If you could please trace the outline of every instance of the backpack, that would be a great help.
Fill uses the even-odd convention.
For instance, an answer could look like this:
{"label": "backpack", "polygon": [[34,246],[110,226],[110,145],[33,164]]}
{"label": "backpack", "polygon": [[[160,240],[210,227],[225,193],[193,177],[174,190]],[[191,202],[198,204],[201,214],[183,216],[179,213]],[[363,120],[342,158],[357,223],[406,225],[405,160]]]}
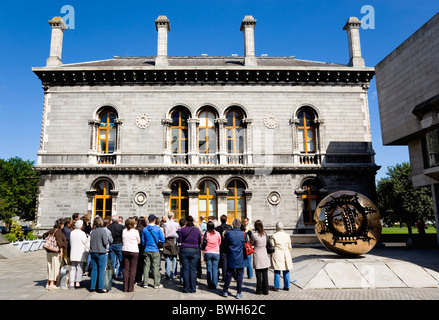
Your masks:
{"label": "backpack", "polygon": [[269,255],[274,253],[275,250],[274,247],[267,234],[266,235],[266,248],[267,252]]}

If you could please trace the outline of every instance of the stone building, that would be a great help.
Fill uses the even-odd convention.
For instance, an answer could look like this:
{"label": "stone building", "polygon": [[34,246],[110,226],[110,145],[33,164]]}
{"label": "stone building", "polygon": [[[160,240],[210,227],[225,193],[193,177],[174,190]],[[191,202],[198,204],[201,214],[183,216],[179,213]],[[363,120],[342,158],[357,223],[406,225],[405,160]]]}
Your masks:
{"label": "stone building", "polygon": [[277,221],[282,221],[289,233],[313,233],[313,212],[320,199],[329,193],[343,189],[356,191],[374,198],[376,166],[372,149],[367,91],[375,69],[365,67],[361,53],[359,33],[360,20],[350,17],[343,29],[348,33],[349,64],[338,64],[301,60],[291,57],[256,56],[254,36],[256,21],[252,16],[246,16],[241,23],[244,42],[244,56],[167,56],[167,45],[170,22],[165,15],[154,20],[158,34],[157,57],[116,57],[112,59],[80,63],[62,64],[61,57],[63,34],[66,28],[62,19],[56,17],[49,21],[52,31],[50,56],[45,67],[32,68],[43,84],[44,96],[41,141],[36,168],[39,174],[38,223],[41,229],[49,228],[56,218],[77,212],[103,216],[116,215],[125,217],[153,214],[160,216],[172,209],[178,219],[190,214],[195,217],[228,215],[229,219],[249,217],[251,223],[260,218],[268,230],[273,230]]}
{"label": "stone building", "polygon": [[439,183],[439,120],[438,116],[439,104],[439,12],[427,22],[380,62],[375,68],[383,143],[385,145],[408,145],[413,183],[415,187],[432,185],[435,208],[436,222],[438,221]]}

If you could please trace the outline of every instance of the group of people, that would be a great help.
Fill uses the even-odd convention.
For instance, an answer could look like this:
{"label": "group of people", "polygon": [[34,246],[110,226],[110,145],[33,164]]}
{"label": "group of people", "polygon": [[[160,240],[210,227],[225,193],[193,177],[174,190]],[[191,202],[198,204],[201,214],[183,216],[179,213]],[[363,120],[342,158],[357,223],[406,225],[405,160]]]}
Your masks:
{"label": "group of people", "polygon": [[[160,267],[162,256],[165,261],[165,279],[178,279],[177,273],[178,263],[180,268],[179,279],[185,293],[196,293],[197,278],[201,278],[201,261],[205,261],[208,289],[217,289],[220,275],[224,284],[220,294],[226,298],[233,277],[237,283],[237,291],[236,298],[242,298],[242,287],[245,268],[249,279],[253,276],[253,268],[256,275],[256,294],[267,295],[269,291],[268,280],[268,268],[272,268],[274,272],[274,287],[270,290],[277,291],[281,289],[281,272],[283,277],[283,290],[289,290],[290,281],[289,272],[292,268],[291,247],[291,237],[284,231],[282,222],[276,223],[276,231],[270,238],[265,231],[261,220],[255,220],[253,231],[248,224],[248,218],[243,222],[239,219],[234,219],[231,225],[227,224],[227,215],[222,215],[219,222],[209,216],[206,222],[202,216],[199,226],[192,216],[175,221],[173,212],[169,212],[167,216],[163,216],[160,221],[153,213],[147,217],[134,217],[126,219],[124,225],[121,217],[104,217],[96,216],[91,224],[89,215],[74,214],[71,218],[57,220],[53,228],[44,234],[43,239],[53,235],[58,247],[57,251],[47,250],[48,290],[55,290],[59,288],[56,283],[62,263],[70,265],[69,287],[73,289],[81,286],[83,276],[90,270],[90,290],[104,293],[109,290],[105,287],[105,271],[109,266],[114,271],[114,277],[123,279],[123,292],[134,292],[135,283],[147,289],[151,276],[154,288],[162,288]],[[255,251],[249,255],[245,254],[245,242],[250,244]],[[268,252],[268,241],[271,242],[274,252]]]}

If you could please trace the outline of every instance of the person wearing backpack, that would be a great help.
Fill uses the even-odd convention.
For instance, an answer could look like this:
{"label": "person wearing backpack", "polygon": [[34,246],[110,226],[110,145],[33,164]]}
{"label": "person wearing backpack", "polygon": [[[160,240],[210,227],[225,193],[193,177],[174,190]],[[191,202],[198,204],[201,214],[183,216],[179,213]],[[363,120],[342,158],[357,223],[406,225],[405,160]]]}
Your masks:
{"label": "person wearing backpack", "polygon": [[268,269],[270,266],[270,258],[267,252],[266,246],[267,242],[267,235],[264,230],[263,224],[261,220],[256,220],[254,226],[254,232],[252,233],[250,243],[254,246],[254,250],[253,265],[255,269],[257,283],[256,284],[256,294],[261,295],[268,295],[269,288],[268,285]]}
{"label": "person wearing backpack", "polygon": [[224,240],[225,239],[225,235],[232,227],[231,225],[227,224],[227,215],[223,215],[219,218],[221,223],[216,229],[220,234],[221,235],[220,256],[219,267],[221,268],[222,276],[222,280],[224,283],[226,273],[227,271],[227,256],[228,248]]}

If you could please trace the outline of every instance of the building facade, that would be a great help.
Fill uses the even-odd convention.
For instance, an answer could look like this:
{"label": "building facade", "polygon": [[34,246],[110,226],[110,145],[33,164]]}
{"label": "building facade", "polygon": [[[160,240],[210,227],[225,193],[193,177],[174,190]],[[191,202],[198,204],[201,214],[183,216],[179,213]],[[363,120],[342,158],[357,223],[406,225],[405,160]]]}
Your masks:
{"label": "building facade", "polygon": [[277,221],[282,221],[290,233],[313,233],[313,212],[320,199],[333,191],[352,190],[373,198],[375,191],[375,175],[378,168],[375,164],[371,138],[367,91],[375,69],[365,67],[361,52],[359,37],[360,20],[350,17],[344,28],[348,35],[350,61],[347,65],[300,60],[293,57],[255,56],[254,35],[256,20],[248,15],[241,22],[241,30],[244,36],[244,56],[208,57],[175,57],[166,55],[170,20],[160,15],[155,22],[158,36],[156,57],[116,57],[112,59],[82,63],[62,64],[61,57],[63,34],[67,28],[61,18],[54,18],[49,22],[52,28],[51,52],[45,67],[32,68],[43,84],[44,97],[41,142],[36,169],[39,174],[38,224],[41,229],[51,227],[56,218],[77,212],[103,216],[116,215],[126,218],[132,216],[163,215],[172,210],[178,219],[188,215],[217,217],[226,214],[230,221],[235,218],[261,219],[268,230],[273,230]]}
{"label": "building facade", "polygon": [[427,186],[432,186],[436,219],[438,222],[439,180],[439,121],[438,117],[439,103],[439,12],[427,22],[378,64],[375,68],[383,143],[385,145],[408,145],[413,183],[414,187]]}

